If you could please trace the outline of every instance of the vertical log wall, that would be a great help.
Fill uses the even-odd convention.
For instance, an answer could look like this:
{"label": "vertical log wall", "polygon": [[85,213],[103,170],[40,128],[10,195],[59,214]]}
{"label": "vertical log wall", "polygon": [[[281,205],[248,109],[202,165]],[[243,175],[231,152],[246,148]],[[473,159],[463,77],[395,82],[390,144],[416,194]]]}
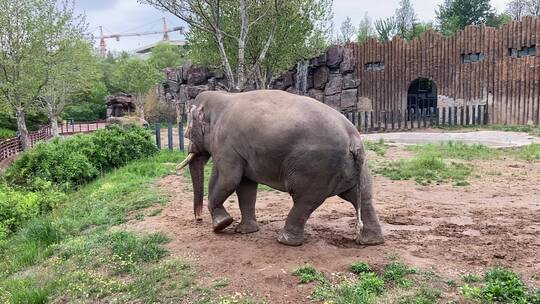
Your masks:
{"label": "vertical log wall", "polygon": [[[499,29],[482,26],[470,26],[451,37],[445,37],[434,31],[429,31],[418,39],[408,42],[398,37],[386,43],[380,43],[373,39],[361,44],[349,44],[347,48],[352,48],[357,61],[356,71],[360,84],[358,91],[359,105],[368,102],[374,111],[404,110],[407,106],[407,92],[410,85],[416,78],[429,78],[436,84],[439,106],[453,106],[479,104],[488,104],[489,122],[493,124],[540,124],[540,17],[525,17],[520,21],[514,21]],[[519,57],[511,56],[511,49],[519,50],[536,46],[536,54]],[[483,54],[484,60],[466,63],[463,56],[468,54]],[[384,69],[368,69],[366,65],[375,62],[384,62]]]}

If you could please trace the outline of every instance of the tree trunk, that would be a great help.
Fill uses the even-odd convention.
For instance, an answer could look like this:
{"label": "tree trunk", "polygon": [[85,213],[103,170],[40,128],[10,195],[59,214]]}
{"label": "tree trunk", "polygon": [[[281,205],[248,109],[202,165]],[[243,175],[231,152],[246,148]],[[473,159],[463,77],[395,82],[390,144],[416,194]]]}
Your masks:
{"label": "tree trunk", "polygon": [[137,98],[138,109],[139,117],[144,120],[145,120],[145,110],[144,99],[144,95],[140,94],[137,94],[136,100]]}
{"label": "tree trunk", "polygon": [[237,75],[236,90],[242,91],[245,83],[246,82],[245,77],[245,50],[247,37],[249,29],[248,26],[248,22],[247,9],[245,0],[239,0],[240,7],[241,23],[240,36],[238,40],[238,62]]}
{"label": "tree trunk", "polygon": [[25,116],[25,112],[23,107],[18,106],[17,108],[16,106],[16,113],[17,127],[18,135],[21,141],[21,144],[23,151],[28,149],[30,146],[27,127],[26,125]]}
{"label": "tree trunk", "polygon": [[46,101],[47,112],[47,116],[49,120],[53,137],[59,137],[60,135],[56,113],[50,100]]}
{"label": "tree trunk", "polygon": [[218,44],[219,49],[222,63],[227,79],[228,85],[228,89],[230,90],[234,90],[236,89],[234,76],[225,50],[223,38],[222,34],[218,31],[215,35],[216,40]]}

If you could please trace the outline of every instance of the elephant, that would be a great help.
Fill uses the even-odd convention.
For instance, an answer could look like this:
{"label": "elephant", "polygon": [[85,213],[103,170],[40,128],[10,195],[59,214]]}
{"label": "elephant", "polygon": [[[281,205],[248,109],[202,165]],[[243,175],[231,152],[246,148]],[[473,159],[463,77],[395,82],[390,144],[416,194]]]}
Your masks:
{"label": "elephant", "polygon": [[285,225],[278,237],[278,242],[292,246],[302,245],[304,241],[304,227],[312,212],[328,198],[336,195],[351,203],[356,211],[356,244],[375,245],[384,243],[382,230],[373,204],[372,189],[372,180],[367,164],[366,154],[358,130],[343,114],[312,98],[275,90],[258,90],[241,93],[231,93],[220,91],[202,92],[188,107],[188,125],[184,136],[189,140],[188,155],[177,169],[181,169],[189,165],[194,194],[194,213],[197,221],[202,221],[204,168],[211,156],[214,164],[208,187],[208,208],[211,215],[214,232],[219,232],[233,223],[233,219],[222,205],[229,196],[236,192],[242,219],[236,228],[236,232],[245,234],[259,231],[255,213],[255,206],[258,184],[263,184],[280,191],[289,193],[293,201],[293,206],[286,219]]}

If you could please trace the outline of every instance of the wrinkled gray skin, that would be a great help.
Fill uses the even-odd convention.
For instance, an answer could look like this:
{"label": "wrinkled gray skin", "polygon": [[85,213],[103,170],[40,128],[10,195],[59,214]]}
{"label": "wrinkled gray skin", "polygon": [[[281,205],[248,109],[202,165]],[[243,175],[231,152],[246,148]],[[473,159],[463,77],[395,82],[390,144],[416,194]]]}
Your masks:
{"label": "wrinkled gray skin", "polygon": [[235,191],[238,196],[242,219],[235,231],[242,233],[258,232],[255,210],[255,204],[258,184],[264,184],[281,191],[288,192],[292,197],[294,204],[288,215],[284,228],[278,237],[280,243],[293,246],[301,245],[304,240],[304,227],[312,212],[322,204],[326,198],[338,195],[352,204],[357,212],[357,243],[368,245],[380,244],[384,242],[381,228],[372,201],[372,181],[360,136],[354,126],[340,113],[313,99],[279,91],[253,91],[245,93],[205,92],[200,94],[190,107],[186,136],[190,141],[189,152],[196,154],[189,165],[193,184],[195,217],[200,221],[203,201],[204,166],[211,156],[215,164],[209,184],[209,199],[208,208],[212,217],[214,231],[218,232],[229,226],[234,221],[223,206],[224,201]]}

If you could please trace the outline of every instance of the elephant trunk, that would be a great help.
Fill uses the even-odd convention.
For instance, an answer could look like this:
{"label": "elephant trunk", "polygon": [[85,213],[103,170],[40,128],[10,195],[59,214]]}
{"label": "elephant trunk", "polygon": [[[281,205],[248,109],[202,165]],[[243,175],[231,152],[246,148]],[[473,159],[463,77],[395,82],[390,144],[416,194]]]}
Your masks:
{"label": "elephant trunk", "polygon": [[194,195],[194,213],[196,221],[201,221],[202,219],[203,200],[204,194],[204,168],[209,158],[202,155],[195,155],[189,164],[191,178],[193,187]]}

